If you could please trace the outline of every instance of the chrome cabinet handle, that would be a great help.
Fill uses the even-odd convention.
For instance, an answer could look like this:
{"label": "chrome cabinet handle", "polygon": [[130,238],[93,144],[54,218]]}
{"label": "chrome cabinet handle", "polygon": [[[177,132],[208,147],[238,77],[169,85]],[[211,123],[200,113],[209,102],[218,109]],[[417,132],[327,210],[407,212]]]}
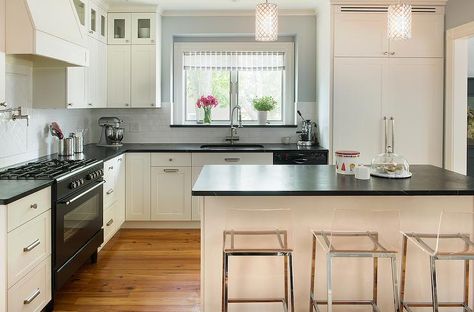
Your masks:
{"label": "chrome cabinet handle", "polygon": [[390,55],[395,55],[396,53],[395,52],[391,52]]}
{"label": "chrome cabinet handle", "polygon": [[40,245],[40,239],[36,239],[35,241],[28,246],[23,248],[24,253],[25,252],[29,252],[31,251],[39,245]]}
{"label": "chrome cabinet handle", "polygon": [[385,52],[382,54],[387,55],[389,54],[389,52]]}
{"label": "chrome cabinet handle", "polygon": [[169,161],[172,162],[173,160],[173,158],[169,158]]}
{"label": "chrome cabinet handle", "polygon": [[111,166],[107,169],[112,170],[115,168],[112,166]]}
{"label": "chrome cabinet handle", "polygon": [[109,226],[113,224],[114,222],[114,220],[112,219],[110,220],[106,223],[106,226]]}
{"label": "chrome cabinet handle", "polygon": [[33,300],[39,296],[41,292],[39,288],[32,294],[32,295],[23,301],[24,304],[30,304]]}
{"label": "chrome cabinet handle", "polygon": [[32,205],[31,203],[30,208],[35,209],[39,208],[38,207],[38,204],[36,203],[33,204]]}
{"label": "chrome cabinet handle", "polygon": [[166,173],[174,173],[179,172],[179,169],[164,169],[162,170]]}
{"label": "chrome cabinet handle", "polygon": [[128,103],[124,103],[126,104],[124,105],[128,107],[130,105]]}
{"label": "chrome cabinet handle", "polygon": [[121,162],[123,159],[124,158],[118,158],[117,161]]}
{"label": "chrome cabinet handle", "polygon": [[111,189],[105,193],[108,195],[109,195],[113,193],[114,191],[115,190]]}
{"label": "chrome cabinet handle", "polygon": [[235,162],[233,163],[238,162],[242,159],[238,158],[225,158],[225,160],[224,158],[225,162]]}
{"label": "chrome cabinet handle", "polygon": [[73,106],[73,103],[68,103],[68,106]]}
{"label": "chrome cabinet handle", "polygon": [[89,106],[93,106],[93,103],[88,103]]}

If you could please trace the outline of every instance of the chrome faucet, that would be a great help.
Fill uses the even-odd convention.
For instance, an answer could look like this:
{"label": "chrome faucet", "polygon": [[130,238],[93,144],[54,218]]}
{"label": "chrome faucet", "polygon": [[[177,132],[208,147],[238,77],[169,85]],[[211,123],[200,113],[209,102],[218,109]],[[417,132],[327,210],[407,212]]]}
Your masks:
{"label": "chrome faucet", "polygon": [[[232,109],[231,115],[230,132],[230,136],[225,137],[225,140],[230,142],[230,144],[234,144],[235,141],[239,141],[239,137],[237,135],[237,128],[242,128],[243,127],[242,122],[241,107],[238,105]],[[236,127],[234,124],[234,114],[237,109],[238,113],[238,126]]]}

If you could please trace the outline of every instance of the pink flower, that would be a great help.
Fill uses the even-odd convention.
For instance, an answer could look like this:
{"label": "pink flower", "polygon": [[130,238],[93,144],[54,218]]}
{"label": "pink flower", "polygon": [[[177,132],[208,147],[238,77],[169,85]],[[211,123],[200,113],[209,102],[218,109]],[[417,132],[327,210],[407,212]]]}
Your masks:
{"label": "pink flower", "polygon": [[211,95],[206,96],[202,96],[197,100],[196,105],[198,108],[207,107],[211,108],[213,107],[217,107],[219,103],[217,99],[213,96]]}

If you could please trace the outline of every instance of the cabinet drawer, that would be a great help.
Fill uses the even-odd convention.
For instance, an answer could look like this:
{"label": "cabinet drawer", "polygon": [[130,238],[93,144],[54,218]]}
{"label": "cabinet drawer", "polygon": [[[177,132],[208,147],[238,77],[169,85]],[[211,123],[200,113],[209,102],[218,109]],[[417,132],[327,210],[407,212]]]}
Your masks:
{"label": "cabinet drawer", "polygon": [[18,228],[8,234],[8,286],[10,287],[23,277],[49,255],[51,254],[51,209]]}
{"label": "cabinet drawer", "polygon": [[117,165],[116,158],[104,162],[104,180],[108,182],[113,182],[113,181],[115,178],[115,173]]}
{"label": "cabinet drawer", "polygon": [[175,166],[173,167],[180,166],[182,167],[191,166],[191,154],[189,153],[153,153],[155,154],[151,154],[151,166]]}
{"label": "cabinet drawer", "polygon": [[114,212],[115,212],[115,208],[114,207],[116,204],[108,208],[104,211],[103,223],[104,233],[104,242],[107,242],[113,235],[115,231],[117,222]]}
{"label": "cabinet drawer", "polygon": [[49,257],[31,271],[28,275],[23,278],[16,284],[8,290],[8,311],[23,312],[41,311],[51,299],[51,257]]}
{"label": "cabinet drawer", "polygon": [[49,187],[42,190],[18,200],[12,203],[7,206],[8,232],[27,222],[37,216],[50,209],[51,209],[51,188]]}
{"label": "cabinet drawer", "polygon": [[271,165],[273,162],[273,153],[193,153],[192,158],[192,163],[194,167],[209,165]]}
{"label": "cabinet drawer", "polygon": [[110,207],[116,200],[116,193],[117,195],[115,179],[113,180],[109,179],[108,181],[107,179],[105,184],[104,182],[103,195],[103,205],[104,209],[106,209]]}

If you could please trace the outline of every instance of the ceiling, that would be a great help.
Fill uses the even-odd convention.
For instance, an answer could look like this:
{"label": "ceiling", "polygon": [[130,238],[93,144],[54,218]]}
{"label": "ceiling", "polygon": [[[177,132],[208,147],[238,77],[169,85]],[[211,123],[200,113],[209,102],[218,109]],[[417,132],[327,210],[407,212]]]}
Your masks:
{"label": "ceiling", "polygon": [[[254,9],[257,3],[265,1],[263,0],[107,0],[111,4],[123,4],[158,5],[163,10],[243,10]],[[303,9],[314,9],[318,0],[271,0],[272,3],[277,3],[280,9],[288,10]]]}

